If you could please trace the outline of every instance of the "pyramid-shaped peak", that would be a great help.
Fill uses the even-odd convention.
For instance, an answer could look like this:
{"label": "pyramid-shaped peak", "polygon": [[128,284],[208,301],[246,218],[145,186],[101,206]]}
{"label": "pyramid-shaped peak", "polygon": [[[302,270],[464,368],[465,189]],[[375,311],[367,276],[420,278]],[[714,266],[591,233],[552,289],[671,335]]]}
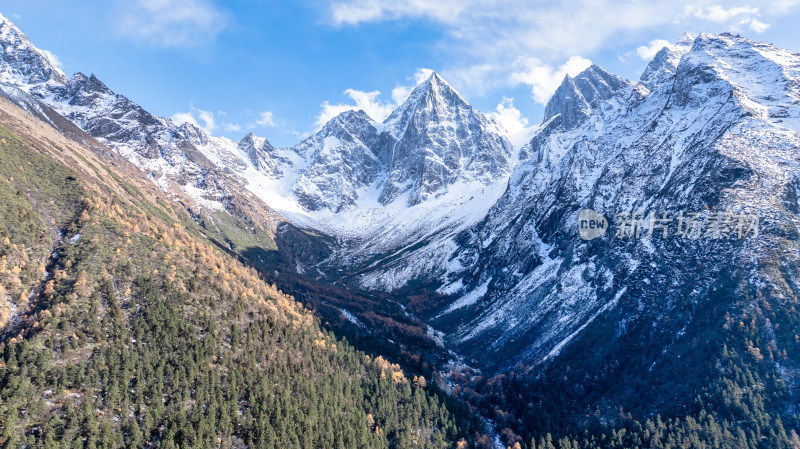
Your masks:
{"label": "pyramid-shaped peak", "polygon": [[27,84],[33,84],[51,81],[61,84],[67,83],[67,77],[59,67],[57,62],[50,53],[42,50],[33,45],[26,35],[12,22],[4,16],[0,16],[0,70]]}
{"label": "pyramid-shaped peak", "polygon": [[435,71],[432,71],[429,76],[414,89],[414,92],[418,91],[424,92],[426,91],[436,93],[442,95],[453,95],[464,101],[460,94],[446,81]]}
{"label": "pyramid-shaped peak", "polygon": [[404,129],[406,121],[419,112],[427,115],[432,114],[438,116],[446,110],[450,109],[472,110],[470,106],[459,93],[436,72],[432,72],[425,80],[416,86],[408,97],[383,123],[391,126],[398,124]]}
{"label": "pyramid-shaped peak", "polygon": [[368,142],[377,135],[379,124],[372,119],[361,109],[356,110],[350,109],[342,112],[327,121],[321,129],[311,136],[305,139],[299,144],[295,148],[300,150],[301,154],[309,149],[313,152],[318,150],[317,145],[325,139],[329,137],[335,137],[347,141],[359,140],[363,142]]}
{"label": "pyramid-shaped peak", "polygon": [[342,112],[328,121],[317,134],[326,135],[334,135],[342,132],[353,133],[361,133],[364,129],[375,128],[376,122],[364,111],[360,109],[357,110],[351,109]]}
{"label": "pyramid-shaped peak", "polygon": [[239,140],[239,144],[246,143],[253,144],[257,144],[260,140],[264,139],[255,135],[255,133],[251,131]]}
{"label": "pyramid-shaped peak", "polygon": [[251,131],[241,139],[239,141],[237,144],[238,147],[242,149],[249,149],[251,148],[259,150],[265,148],[271,148],[272,146],[266,138],[255,135],[255,133]]}
{"label": "pyramid-shaped peak", "polygon": [[651,90],[657,89],[662,84],[669,81],[676,72],[679,63],[682,56],[690,50],[698,36],[690,33],[685,33],[673,44],[666,45],[658,51],[649,63],[640,78],[640,83]]}
{"label": "pyramid-shaped peak", "polygon": [[593,64],[575,77],[574,82],[583,95],[587,97],[592,97],[598,91],[603,99],[607,99],[622,87],[628,84],[625,80],[617,75],[611,73],[599,66]]}
{"label": "pyramid-shaped peak", "polygon": [[554,98],[559,94],[564,94],[575,91],[578,95],[585,96],[594,97],[594,91],[600,90],[604,92],[604,97],[616,90],[623,85],[627,83],[622,78],[607,71],[601,67],[595,64],[591,65],[573,77],[568,72],[563,78],[561,83],[554,94]]}
{"label": "pyramid-shaped peak", "polygon": [[69,86],[75,89],[78,89],[90,92],[107,93],[112,93],[112,91],[101,81],[93,74],[88,76],[81,72],[76,72],[69,81]]}
{"label": "pyramid-shaped peak", "polygon": [[373,121],[365,111],[361,109],[351,109],[342,112],[335,117],[334,116],[334,120],[341,121],[361,120],[368,121]]}
{"label": "pyramid-shaped peak", "polygon": [[9,19],[0,13],[0,25],[7,25],[10,29],[23,36],[24,36],[24,32],[23,34],[20,29]]}
{"label": "pyramid-shaped peak", "polygon": [[614,76],[601,67],[595,64],[591,64],[591,65],[578,74],[575,78],[584,78],[595,77],[593,78],[601,77],[605,78],[606,77],[612,77]]}
{"label": "pyramid-shaped peak", "polygon": [[430,84],[441,84],[446,86],[452,88],[436,71],[432,71],[429,75],[421,84],[429,83]]}
{"label": "pyramid-shaped peak", "polygon": [[597,65],[593,64],[574,77],[567,74],[545,107],[544,122],[560,114],[562,122],[565,127],[570,127],[576,125],[591,113],[592,108],[601,102],[609,99],[630,83],[620,77],[612,74]]}

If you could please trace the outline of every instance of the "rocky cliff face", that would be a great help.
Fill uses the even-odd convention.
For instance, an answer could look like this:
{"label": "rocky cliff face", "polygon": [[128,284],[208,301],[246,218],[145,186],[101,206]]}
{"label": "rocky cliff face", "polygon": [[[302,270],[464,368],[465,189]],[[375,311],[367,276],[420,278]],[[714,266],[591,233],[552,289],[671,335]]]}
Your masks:
{"label": "rocky cliff face", "polygon": [[387,167],[387,179],[380,196],[380,201],[384,204],[390,203],[403,193],[408,193],[408,204],[412,206],[443,193],[449,185],[465,180],[476,180],[488,185],[502,178],[510,169],[513,149],[497,125],[483,114],[475,110],[451,87],[434,72],[429,78],[415,88],[407,100],[387,118],[379,147],[376,152]]}
{"label": "rocky cliff face", "polygon": [[622,91],[632,87],[629,83],[617,76],[611,74],[596,65],[593,65],[574,78],[567,75],[546,106],[544,116],[544,122],[557,118],[562,126],[566,128],[576,127],[580,122],[589,117],[594,109],[613,97],[624,95]]}
{"label": "rocky cliff face", "polygon": [[285,158],[281,157],[278,153],[276,148],[265,138],[256,136],[251,132],[243,138],[237,143],[237,147],[240,152],[245,155],[256,170],[270,176],[281,176],[283,172],[280,165],[291,163]]}
{"label": "rocky cliff face", "polygon": [[[774,262],[796,267],[798,257],[777,248],[796,247],[798,219],[792,193],[800,168],[795,155],[800,148],[800,110],[797,82],[800,71],[800,55],[732,35],[700,35],[675,63],[672,49],[661,50],[638,86],[624,83],[592,67],[574,79],[566,79],[547,107],[549,124],[529,143],[531,158],[515,169],[507,190],[483,221],[461,235],[449,278],[451,288],[459,288],[456,300],[440,310],[434,322],[450,333],[452,343],[493,366],[512,366],[516,362],[534,363],[555,357],[569,344],[580,341],[589,326],[604,327],[617,340],[645,338],[665,345],[681,336],[726,279],[731,311],[736,297],[749,297],[757,291],[794,298],[800,285],[772,269]],[[587,242],[577,236],[578,214],[584,207],[600,212],[613,224],[607,235]],[[759,235],[737,236],[730,220],[722,233],[710,231],[725,213],[760,216]],[[706,230],[697,239],[681,235],[679,216],[698,212],[699,226]],[[638,232],[624,219],[632,212],[641,212]],[[663,238],[663,227],[649,228],[652,224],[668,226],[668,238]],[[604,345],[598,351],[614,352],[613,345]],[[654,365],[666,355],[653,356]]]}
{"label": "rocky cliff face", "polygon": [[163,191],[186,209],[232,250],[245,251],[248,245],[260,244],[265,247],[252,252],[260,262],[266,260],[266,254],[275,247],[274,239],[280,224],[286,224],[281,216],[246,188],[249,175],[270,169],[265,156],[269,155],[271,146],[264,142],[254,151],[241,150],[230,140],[209,135],[206,131],[190,123],[177,124],[168,119],[157,117],[126,97],[114,92],[95,76],[78,73],[69,79],[58,69],[49,55],[35,47],[13,23],[0,16],[0,45],[4,50],[0,57],[0,87],[4,95],[29,111],[80,139],[85,138],[71,131],[61,123],[65,118],[97,140],[138,167]]}
{"label": "rocky cliff face", "polygon": [[66,83],[67,79],[65,74],[60,70],[49,54],[35,47],[25,35],[11,22],[0,14],[0,46],[2,50],[2,58],[0,58],[0,82],[8,84],[25,84],[36,85],[53,83],[58,84]]}
{"label": "rocky cliff face", "polygon": [[[594,65],[574,78],[566,77],[546,107],[544,121],[515,166],[514,150],[494,121],[474,109],[436,73],[415,88],[407,100],[381,124],[359,111],[344,112],[295,147],[277,148],[251,133],[237,143],[211,136],[199,127],[156,117],[91,76],[66,77],[7,20],[1,20],[1,83],[49,106],[144,170],[159,187],[203,210],[258,210],[254,216],[274,224],[282,219],[264,203],[275,206],[294,223],[337,236],[332,255],[312,262],[296,260],[298,267],[366,288],[388,290],[423,284],[448,298],[429,318],[453,347],[493,368],[552,360],[593,329],[620,342],[647,338],[652,349],[679,339],[714,295],[724,288],[730,298],[750,298],[764,293],[776,298],[796,298],[797,245],[800,125],[800,56],[790,52],[732,35],[688,36],[658,52],[637,83],[628,82]],[[680,233],[688,213],[695,213],[704,230],[726,213],[759,217],[758,233],[734,239],[734,222],[724,238],[718,232],[691,239]],[[579,212],[588,208],[604,215],[612,229],[592,241],[581,240],[576,229]],[[626,214],[638,212],[635,228],[625,228]],[[730,301],[714,305],[732,310],[743,305]],[[669,236],[662,238],[649,228],[655,224]],[[661,359],[655,350],[650,361],[657,366]],[[613,357],[613,344],[601,348]]]}
{"label": "rocky cliff face", "polygon": [[291,190],[301,204],[312,211],[323,209],[338,212],[346,208],[355,206],[359,193],[378,181],[383,167],[371,148],[377,140],[377,127],[363,111],[346,111],[331,120],[317,133],[297,145],[294,150],[305,159],[307,166]]}
{"label": "rocky cliff face", "polygon": [[[495,200],[510,172],[513,149],[496,123],[467,104],[462,97],[435,73],[414,89],[409,98],[383,123],[376,123],[362,111],[348,111],[332,119],[321,130],[293,147],[276,148],[265,139],[251,133],[236,143],[212,136],[193,124],[177,124],[168,119],[156,117],[126,97],[111,90],[96,77],[77,73],[70,80],[8,20],[3,19],[0,40],[6,50],[0,68],[4,83],[32,95],[139,166],[167,193],[189,198],[195,212],[229,209],[234,198],[253,195],[291,217],[299,224],[344,238],[341,250],[335,255],[352,261],[354,267],[375,255],[362,252],[362,243],[380,241],[379,251],[391,252],[446,229],[448,235],[475,222],[482,213],[452,213],[469,200],[480,201],[484,209]],[[374,281],[387,273],[381,270],[362,285],[398,286],[417,275],[392,273],[390,284]],[[417,204],[425,206],[408,214]],[[267,221],[275,225],[276,216]]]}
{"label": "rocky cliff face", "polygon": [[364,208],[358,201],[361,197],[377,197],[379,206],[385,206],[401,198],[405,208],[442,196],[455,184],[476,181],[486,186],[504,178],[510,171],[513,148],[495,122],[467,104],[465,100],[437,74],[433,74],[413,90],[408,99],[381,124],[375,122],[362,111],[347,111],[334,118],[318,132],[290,149],[303,158],[304,163],[294,168],[299,171],[296,180],[288,177],[293,195],[302,206],[311,211],[326,210],[336,213],[349,209]]}

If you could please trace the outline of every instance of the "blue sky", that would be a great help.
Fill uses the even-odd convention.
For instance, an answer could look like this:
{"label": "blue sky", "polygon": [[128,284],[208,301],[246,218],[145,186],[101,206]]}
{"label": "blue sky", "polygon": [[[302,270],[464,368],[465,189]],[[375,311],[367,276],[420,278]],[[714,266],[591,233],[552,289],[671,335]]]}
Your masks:
{"label": "blue sky", "polygon": [[677,40],[684,32],[733,32],[800,52],[800,0],[731,2],[707,1],[584,1],[572,2],[460,0],[457,5],[418,0],[312,0],[294,3],[264,0],[117,0],[70,2],[59,0],[2,0],[0,12],[16,23],[34,44],[55,54],[68,76],[75,72],[94,73],[114,91],[124,94],[156,115],[194,121],[214,134],[238,139],[251,130],[278,145],[291,145],[318,128],[329,117],[348,108],[362,108],[381,121],[430,69],[436,70],[476,108],[493,114],[512,131],[540,122],[545,102],[566,73],[577,73],[590,62],[635,81],[652,55],[667,41]]}

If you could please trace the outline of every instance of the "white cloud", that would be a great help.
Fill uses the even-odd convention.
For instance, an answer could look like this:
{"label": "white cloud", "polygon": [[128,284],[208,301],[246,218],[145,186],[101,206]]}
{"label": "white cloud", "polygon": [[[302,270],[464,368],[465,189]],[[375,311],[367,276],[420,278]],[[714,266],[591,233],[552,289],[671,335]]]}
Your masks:
{"label": "white cloud", "polygon": [[446,36],[445,45],[464,53],[490,60],[514,56],[535,54],[543,59],[586,53],[598,48],[621,31],[635,31],[657,24],[669,23],[674,17],[683,15],[683,5],[693,3],[687,0],[677,9],[672,1],[658,0],[647,2],[615,2],[611,0],[585,0],[577,2],[552,2],[544,0],[521,2],[514,0],[464,0],[457,2],[439,3],[422,0],[338,0],[331,3],[329,20],[335,25],[342,26],[407,18],[431,20],[441,25]]}
{"label": "white cloud", "polygon": [[166,47],[196,47],[203,46],[213,41],[218,33],[227,26],[227,17],[208,0],[117,0],[118,7],[114,15],[118,20],[116,31],[124,36],[148,43]]}
{"label": "white cloud", "polygon": [[351,104],[342,103],[332,104],[328,101],[323,102],[321,113],[317,116],[315,125],[320,128],[330,120],[343,112],[350,110],[363,110],[371,119],[381,122],[387,118],[397,107],[405,101],[416,86],[426,80],[434,71],[426,68],[420,68],[415,73],[413,77],[415,85],[398,85],[391,91],[391,101],[384,101],[380,99],[380,91],[372,91],[368,92],[355,89],[348,89],[343,92],[355,103]]}
{"label": "white cloud", "polygon": [[530,86],[534,100],[542,104],[546,103],[561,83],[566,74],[574,77],[591,65],[591,61],[585,58],[578,56],[572,56],[564,63],[558,67],[554,67],[543,63],[535,58],[520,59],[516,65],[521,66],[521,70],[511,73],[511,80],[516,84],[522,84]]}
{"label": "white cloud", "polygon": [[498,104],[495,112],[489,113],[500,125],[504,127],[508,134],[515,134],[521,131],[527,127],[529,122],[527,118],[522,116],[521,111],[514,107],[513,103],[514,99],[504,97],[501,103]]}
{"label": "white cloud", "polygon": [[316,123],[317,127],[321,127],[331,119],[344,112],[350,110],[363,110],[372,120],[382,121],[391,113],[394,108],[393,103],[383,103],[378,98],[381,92],[377,91],[366,92],[354,89],[348,89],[343,92],[353,100],[356,104],[331,104],[326,100],[322,105],[322,110],[317,117]]}
{"label": "white cloud", "polygon": [[273,113],[270,111],[266,111],[259,114],[259,118],[256,122],[257,125],[262,126],[271,127],[275,127],[276,125],[274,121]]}
{"label": "white cloud", "polygon": [[423,68],[419,68],[415,73],[413,77],[414,81],[414,85],[404,85],[395,87],[390,94],[395,107],[403,103],[408,97],[416,85],[418,85],[427,79],[433,73],[433,69]]}
{"label": "white cloud", "polygon": [[458,3],[450,4],[439,2],[432,2],[424,0],[396,1],[357,0],[353,1],[336,2],[331,5],[332,21],[338,25],[353,25],[364,22],[370,22],[382,20],[392,20],[407,16],[420,18],[427,17],[442,21],[451,20],[458,16],[463,8],[463,5]]}
{"label": "white cloud", "polygon": [[642,59],[648,61],[652,59],[656,54],[660,50],[665,47],[669,47],[671,45],[670,42],[662,39],[653,39],[646,45],[639,46],[636,50],[636,54]]}
{"label": "white cloud", "polygon": [[434,70],[426,68],[419,68],[414,75],[415,85],[418,85],[429,78],[434,71]]}
{"label": "white cloud", "polygon": [[170,117],[172,121],[178,124],[189,123],[203,129],[208,133],[213,135],[214,131],[220,128],[224,131],[232,132],[241,131],[241,126],[237,124],[225,122],[220,124],[217,115],[226,116],[226,112],[218,111],[216,115],[215,112],[199,109],[190,104],[190,110],[185,112],[177,112]]}
{"label": "white cloud", "polygon": [[[760,8],[752,6],[734,6],[727,9],[717,4],[715,4],[705,7],[687,6],[686,10],[687,14],[716,23],[726,23],[738,18],[738,25],[747,25],[749,29],[759,34],[764,32],[771,26],[758,19],[760,15]],[[769,6],[775,13],[785,14],[794,6],[796,2],[777,2]],[[732,26],[732,30],[738,30],[738,26]]]}
{"label": "white cloud", "polygon": [[725,8],[717,4],[716,4],[705,7],[691,5],[686,7],[687,13],[701,19],[708,20],[717,23],[722,23],[742,15],[749,15],[758,14],[760,8],[746,6]]}
{"label": "white cloud", "polygon": [[408,98],[413,89],[413,86],[397,86],[392,90],[391,95],[392,101],[396,104],[400,104]]}
{"label": "white cloud", "polygon": [[197,109],[196,112],[198,117],[203,123],[203,128],[207,130],[211,134],[216,128],[216,121],[213,112],[202,110]]}
{"label": "white cloud", "polygon": [[755,32],[760,34],[761,33],[765,32],[770,26],[770,25],[762,22],[755,18],[752,18],[749,23],[749,28]]}
{"label": "white cloud", "polygon": [[40,49],[45,55],[50,62],[59,70],[63,70],[63,66],[61,61],[55,54],[48,50],[42,49]]}
{"label": "white cloud", "polygon": [[482,95],[494,88],[501,86],[506,86],[509,84],[508,73],[508,68],[511,64],[501,65],[490,63],[475,63],[473,64],[449,69],[444,72],[445,78],[467,92],[478,95]]}
{"label": "white cloud", "polygon": [[457,2],[432,2],[425,0],[329,0],[326,12],[328,21],[337,27],[396,20],[422,20],[433,22],[443,37],[436,43],[439,52],[448,55],[450,67],[442,67],[442,73],[467,93],[482,93],[491,88],[505,86],[519,81],[508,77],[508,69],[520,58],[536,57],[541,65],[555,67],[572,55],[589,55],[612,44],[616,46],[631,45],[654,37],[647,34],[659,27],[675,27],[677,23],[681,29],[708,29],[709,24],[732,28],[742,19],[750,19],[748,24],[755,33],[765,29],[761,24],[769,18],[785,15],[796,9],[798,2],[794,0],[756,0],[728,2],[709,0],[656,0],[644,1],[580,0],[573,2],[498,0],[461,0]]}
{"label": "white cloud", "polygon": [[196,126],[200,127],[200,126],[192,112],[179,112],[172,115],[171,118],[172,121],[178,124],[189,123]]}

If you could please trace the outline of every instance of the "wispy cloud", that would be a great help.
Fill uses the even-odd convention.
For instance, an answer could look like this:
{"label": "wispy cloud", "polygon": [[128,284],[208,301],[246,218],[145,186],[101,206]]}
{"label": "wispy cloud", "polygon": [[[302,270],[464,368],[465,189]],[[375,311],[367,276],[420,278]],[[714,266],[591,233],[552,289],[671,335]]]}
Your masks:
{"label": "wispy cloud", "polygon": [[413,76],[414,84],[410,85],[400,85],[395,87],[392,91],[391,95],[394,106],[400,106],[410,94],[415,86],[421,83],[429,77],[433,71],[432,69],[423,68],[419,68]]}
{"label": "wispy cloud", "polygon": [[258,119],[255,124],[259,126],[270,127],[274,127],[276,126],[273,113],[270,111],[265,111],[260,114]]}
{"label": "wispy cloud", "polygon": [[500,125],[504,127],[508,134],[515,134],[521,131],[527,127],[529,122],[527,118],[522,115],[521,111],[514,107],[513,103],[514,99],[504,97],[501,103],[497,106],[495,111],[490,114]]}
{"label": "wispy cloud", "polygon": [[340,104],[332,104],[328,101],[323,102],[321,111],[316,120],[316,126],[320,128],[331,119],[344,112],[350,110],[362,110],[374,120],[382,121],[390,114],[394,106],[390,103],[384,103],[379,98],[381,92],[377,91],[366,92],[354,89],[347,89],[343,92],[353,100],[354,104],[338,103]]}
{"label": "wispy cloud", "polygon": [[748,25],[749,29],[750,29],[757,33],[762,33],[766,31],[770,26],[770,25],[762,22],[754,17],[749,20]]}
{"label": "wispy cloud", "polygon": [[457,20],[469,2],[446,3],[442,2],[432,2],[423,0],[393,1],[356,0],[335,2],[331,5],[331,18],[337,24],[355,25],[364,22],[371,22],[383,20],[392,20],[405,17],[424,18],[431,18],[438,21],[445,22]]}
{"label": "wispy cloud", "polygon": [[[716,23],[726,23],[734,20],[738,20],[737,25],[745,25],[749,29],[759,34],[764,32],[771,26],[759,20],[761,12],[759,7],[751,6],[734,6],[726,8],[718,4],[713,4],[706,6],[686,6],[686,13],[695,17]],[[777,9],[781,9],[789,7],[794,2],[785,2],[789,4],[776,4],[772,6]],[[732,29],[738,30],[738,26],[733,26]]]}
{"label": "wispy cloud", "polygon": [[354,89],[346,89],[343,93],[352,99],[352,103],[343,103],[331,104],[328,100],[322,103],[320,113],[317,115],[315,125],[318,129],[325,125],[329,120],[348,110],[363,110],[372,120],[381,121],[386,119],[394,109],[404,102],[415,86],[429,77],[433,70],[425,68],[419,68],[413,76],[414,85],[399,85],[392,90],[390,100],[381,100],[381,91],[365,91]]}
{"label": "wispy cloud", "polygon": [[193,113],[189,112],[177,112],[170,117],[172,121],[178,124],[189,123],[199,127],[202,126],[198,122],[197,118],[195,117]]}
{"label": "wispy cloud", "polygon": [[221,129],[228,132],[235,132],[241,130],[241,126],[237,124],[228,122],[222,122],[227,114],[221,110],[216,113],[210,111],[197,108],[190,104],[190,111],[178,112],[169,117],[172,121],[178,124],[189,123],[201,128],[212,135],[216,130]]}
{"label": "wispy cloud", "polygon": [[636,53],[641,59],[646,60],[651,60],[656,54],[659,51],[663,48],[672,45],[669,41],[662,39],[653,39],[648,44],[640,46],[636,49]]}
{"label": "wispy cloud", "polygon": [[[768,27],[767,19],[789,13],[798,6],[795,0],[772,1],[762,0],[727,2],[724,7],[715,2],[706,0],[658,0],[646,1],[580,0],[576,2],[552,2],[544,0],[521,2],[514,0],[463,0],[456,3],[439,3],[422,0],[334,0],[328,3],[327,18],[332,25],[342,27],[396,20],[424,20],[436,23],[444,36],[438,44],[449,57],[448,67],[443,67],[442,73],[463,90],[480,93],[490,87],[502,87],[522,82],[530,85],[534,99],[540,103],[558,84],[552,82],[563,63],[573,57],[585,57],[612,44],[619,45],[620,38],[632,43],[636,36],[657,28],[678,25],[685,30],[703,28],[710,24],[734,29],[747,19],[745,26],[755,32],[764,32]],[[526,77],[519,70],[509,77],[509,69],[521,58],[529,67]]]}
{"label": "wispy cloud", "polygon": [[518,70],[511,73],[511,78],[514,82],[530,86],[533,99],[539,103],[545,104],[566,75],[575,76],[587,68],[591,65],[591,61],[585,58],[578,56],[573,56],[558,67],[554,67],[550,65],[544,64],[536,58],[528,58],[519,60],[517,64]]}
{"label": "wispy cloud", "polygon": [[[377,91],[366,92],[348,88],[344,93],[354,102],[349,104],[345,103],[333,104],[327,101],[322,104],[322,109],[317,118],[315,125],[318,129],[325,125],[328,121],[343,112],[350,110],[362,110],[374,120],[383,121],[398,107],[406,100],[415,87],[430,77],[433,70],[425,68],[419,68],[412,77],[414,84],[396,86],[391,93],[391,100],[385,101],[381,99],[381,93]],[[488,113],[511,135],[520,132],[528,126],[529,122],[527,118],[523,116],[522,112],[513,105],[514,99],[504,97],[493,112]]]}
{"label": "wispy cloud", "polygon": [[55,54],[48,50],[44,49],[40,49],[45,55],[50,62],[52,64],[57,68],[60,70],[63,70],[63,66],[61,61]]}
{"label": "wispy cloud", "polygon": [[200,47],[209,44],[227,25],[227,15],[217,8],[209,0],[134,0],[124,1],[118,0],[114,16],[118,19],[116,30],[120,35],[146,43],[166,47]]}
{"label": "wispy cloud", "polygon": [[687,14],[692,15],[698,18],[708,20],[717,23],[722,23],[743,15],[752,16],[750,15],[758,14],[760,8],[749,6],[737,6],[726,8],[717,4],[707,6],[703,6],[691,5],[686,7]]}

